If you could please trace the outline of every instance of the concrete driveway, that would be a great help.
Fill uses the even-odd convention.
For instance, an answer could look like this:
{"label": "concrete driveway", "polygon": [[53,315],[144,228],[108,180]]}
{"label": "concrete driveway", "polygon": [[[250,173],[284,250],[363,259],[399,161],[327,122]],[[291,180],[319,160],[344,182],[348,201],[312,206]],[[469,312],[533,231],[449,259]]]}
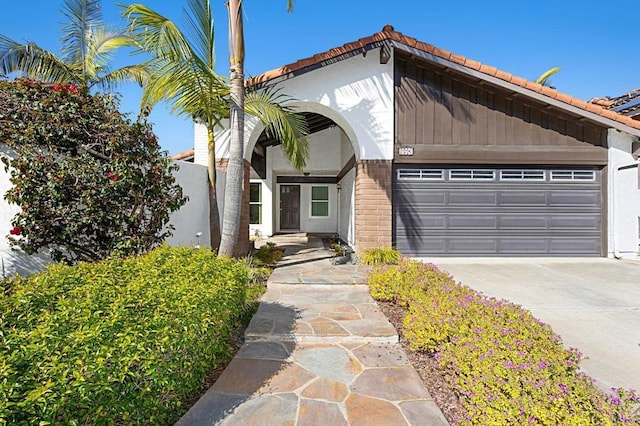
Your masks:
{"label": "concrete driveway", "polygon": [[612,386],[640,390],[640,261],[601,259],[512,259],[437,258],[420,260],[431,262],[452,274],[455,279],[490,296],[507,299],[528,309],[537,317],[550,325],[563,339],[566,346],[578,348],[588,358],[581,363],[582,369],[596,380],[598,385],[607,391]]}

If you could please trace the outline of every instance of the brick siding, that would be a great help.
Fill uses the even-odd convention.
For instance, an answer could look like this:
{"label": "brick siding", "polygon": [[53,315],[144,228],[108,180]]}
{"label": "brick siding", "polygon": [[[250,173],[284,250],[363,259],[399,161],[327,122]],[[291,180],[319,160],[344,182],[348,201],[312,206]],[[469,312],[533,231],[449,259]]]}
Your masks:
{"label": "brick siding", "polygon": [[355,229],[356,233],[355,244],[358,251],[376,247],[392,247],[392,160],[361,160],[356,165],[355,192]]}

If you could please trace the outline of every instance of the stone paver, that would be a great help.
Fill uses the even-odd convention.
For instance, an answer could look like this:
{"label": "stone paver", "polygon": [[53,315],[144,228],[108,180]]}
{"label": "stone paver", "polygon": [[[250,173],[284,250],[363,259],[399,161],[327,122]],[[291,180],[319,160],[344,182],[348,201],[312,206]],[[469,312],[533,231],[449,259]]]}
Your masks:
{"label": "stone paver", "polygon": [[328,252],[324,250],[320,240],[302,235],[277,237],[276,243],[286,249],[285,256],[270,278],[267,291],[245,334],[246,342],[215,384],[206,393],[179,421],[178,425],[380,425],[441,425],[448,424],[399,346],[397,334],[370,296],[365,284],[367,269],[351,265],[331,266]]}

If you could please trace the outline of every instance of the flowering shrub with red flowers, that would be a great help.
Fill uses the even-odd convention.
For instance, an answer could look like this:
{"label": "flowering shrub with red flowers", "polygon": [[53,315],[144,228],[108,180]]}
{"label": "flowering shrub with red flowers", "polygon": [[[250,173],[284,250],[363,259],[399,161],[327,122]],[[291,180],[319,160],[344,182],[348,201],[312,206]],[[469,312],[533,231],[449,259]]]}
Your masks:
{"label": "flowering shrub with red flowers", "polygon": [[4,195],[7,200],[22,207],[12,221],[12,229],[7,230],[12,245],[19,247],[29,254],[48,249],[54,259],[70,262],[99,260],[114,252],[125,255],[141,253],[157,245],[171,234],[171,227],[166,226],[171,212],[180,208],[186,201],[172,174],[176,168],[165,153],[161,151],[150,125],[143,119],[132,121],[118,112],[118,102],[114,96],[102,94],[90,95],[73,84],[49,84],[24,79],[13,81],[0,81],[0,141],[18,154],[12,159],[2,158],[11,175],[12,188]]}

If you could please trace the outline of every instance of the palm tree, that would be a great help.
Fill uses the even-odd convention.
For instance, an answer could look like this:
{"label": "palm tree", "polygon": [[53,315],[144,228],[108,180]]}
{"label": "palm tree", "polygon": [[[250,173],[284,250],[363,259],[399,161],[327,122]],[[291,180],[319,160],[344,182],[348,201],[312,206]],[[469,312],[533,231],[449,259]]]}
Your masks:
{"label": "palm tree", "polygon": [[[229,15],[229,43],[230,77],[230,108],[231,112],[230,129],[230,154],[227,172],[221,245],[219,253],[224,256],[232,256],[235,251],[240,226],[243,172],[244,111],[245,107],[244,64],[245,51],[242,12],[242,0],[230,0],[227,4]],[[306,157],[306,151],[304,156],[299,156],[297,166],[301,171]],[[287,9],[292,12],[294,0],[287,0]],[[286,143],[284,143],[286,153]]]}
{"label": "palm tree", "polygon": [[551,81],[549,80],[551,76],[557,73],[561,70],[559,67],[554,67],[550,69],[541,74],[535,81],[537,83],[542,85],[543,86],[553,88]]}
{"label": "palm tree", "polygon": [[8,75],[18,73],[31,78],[49,82],[64,83],[72,82],[87,90],[96,85],[104,89],[108,89],[121,82],[128,81],[136,81],[141,85],[146,75],[145,69],[137,64],[113,70],[109,69],[109,63],[117,49],[133,45],[133,39],[123,31],[113,26],[109,26],[102,22],[102,11],[99,0],[65,0],[62,12],[68,22],[62,27],[61,44],[61,57],[33,43],[20,43],[0,34],[0,75]]}
{"label": "palm tree", "polygon": [[[209,0],[188,0],[187,27],[189,32],[183,32],[169,19],[140,4],[129,5],[123,13],[129,19],[133,33],[142,50],[151,56],[145,65],[151,74],[143,92],[143,108],[150,108],[160,101],[166,101],[172,104],[172,111],[177,114],[193,118],[206,127],[208,139],[208,168],[210,195],[210,222],[212,247],[217,247],[220,240],[220,224],[217,203],[215,161],[215,129],[222,119],[230,117],[230,87],[226,80],[215,72],[214,28]],[[253,92],[247,97],[246,110],[265,123],[266,131],[281,140],[286,153],[296,167],[303,168],[307,147],[306,140],[299,136],[306,133],[305,122],[288,107],[279,103],[284,98],[275,91]],[[242,193],[242,180],[240,180],[239,198]],[[227,180],[232,169],[230,163],[228,170]],[[242,172],[242,155],[240,154],[240,167]]]}

